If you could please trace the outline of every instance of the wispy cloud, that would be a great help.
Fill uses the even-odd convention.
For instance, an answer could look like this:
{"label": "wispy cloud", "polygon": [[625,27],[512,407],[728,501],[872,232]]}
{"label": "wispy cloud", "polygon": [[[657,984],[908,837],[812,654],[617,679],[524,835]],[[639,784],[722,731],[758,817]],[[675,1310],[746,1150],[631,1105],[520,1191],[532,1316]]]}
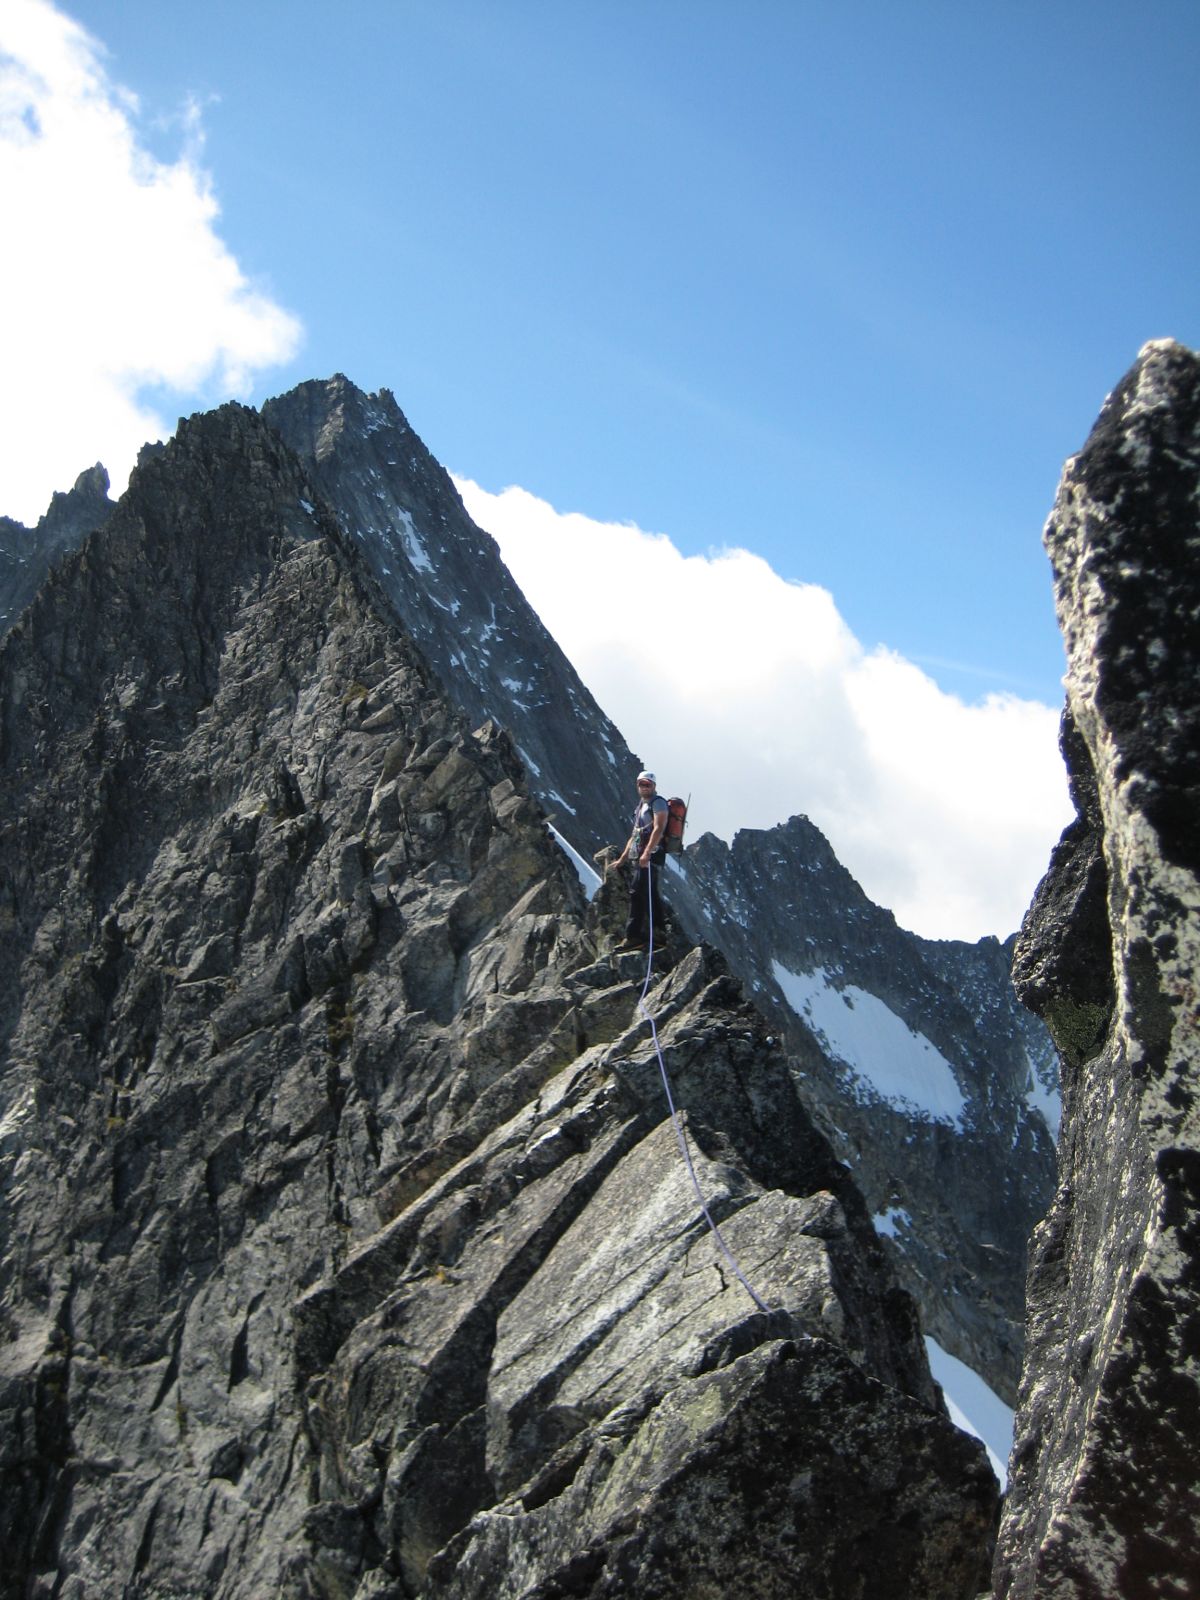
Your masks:
{"label": "wispy cloud", "polygon": [[78,24],[43,0],[6,0],[0,11],[0,200],[7,238],[0,256],[0,435],[6,440],[0,477],[0,511],[32,522],[45,508],[53,489],[65,487],[100,455],[120,488],[141,443],[168,431],[149,396],[164,389],[207,402],[246,392],[254,372],[291,357],[300,342],[300,323],[248,280],[216,229],[220,209],[201,161],[204,135],[196,106],[180,107],[182,153],[166,162],[150,153],[140,132],[138,100],[108,75],[101,47]]}
{"label": "wispy cloud", "polygon": [[799,811],[811,816],[873,899],[892,909],[903,924],[930,937],[1003,936],[1017,926],[1070,810],[1057,742],[1058,710],[1035,701],[996,693],[973,705],[945,692],[916,664],[887,649],[865,650],[845,624],[828,590],[781,579],[761,558],[741,549],[685,558],[667,537],[559,511],[519,487],[492,495],[468,480],[457,480],[470,513],[496,540],[519,585],[633,748],[656,768],[663,786],[693,795],[694,836],[706,828],[729,840],[740,827],[769,827]]}

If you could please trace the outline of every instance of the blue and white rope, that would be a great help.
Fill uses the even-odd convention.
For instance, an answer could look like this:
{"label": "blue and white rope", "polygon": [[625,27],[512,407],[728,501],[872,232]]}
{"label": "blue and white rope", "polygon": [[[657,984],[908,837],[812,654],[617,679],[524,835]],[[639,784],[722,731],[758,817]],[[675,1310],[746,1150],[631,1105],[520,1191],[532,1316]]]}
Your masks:
{"label": "blue and white rope", "polygon": [[645,1002],[651,978],[654,949],[653,895],[652,867],[647,863],[646,891],[649,920],[649,938],[646,974],[637,1006],[649,1023],[672,1122],[680,1148],[698,1203],[719,1248],[731,1270],[761,1311],[769,1314],[769,1308],[752,1286],[726,1244],[704,1198],[688,1147],[681,1120],[675,1105],[653,1014]]}

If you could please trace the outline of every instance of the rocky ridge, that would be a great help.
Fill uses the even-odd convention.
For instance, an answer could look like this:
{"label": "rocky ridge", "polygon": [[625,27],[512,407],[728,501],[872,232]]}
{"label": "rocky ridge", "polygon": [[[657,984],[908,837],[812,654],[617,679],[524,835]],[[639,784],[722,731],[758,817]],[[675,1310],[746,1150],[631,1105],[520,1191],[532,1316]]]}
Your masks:
{"label": "rocky ridge", "polygon": [[[891,914],[870,903],[806,818],[795,818],[782,830],[741,833],[730,850],[711,837],[687,853],[684,877],[673,880],[668,896],[689,938],[715,944],[808,1066],[801,1090],[843,1159],[853,1163],[883,1227],[892,1227],[884,1242],[935,1337],[1012,1402],[1020,1369],[1026,1237],[1052,1196],[1057,1059],[1045,1028],[1014,1003],[1006,957],[994,943],[932,947],[897,928]],[[449,477],[422,444],[388,392],[368,396],[342,376],[307,383],[262,407],[264,417],[302,458],[454,702],[473,725],[490,716],[508,728],[529,773],[530,785],[565,837],[585,858],[619,834],[638,761],[545,630],[504,567],[494,541],[471,522]],[[938,1046],[968,1101],[967,1123],[946,1122],[910,1102],[877,1094],[781,996],[775,963],[844,993],[856,988]],[[894,1039],[871,1046],[885,1071]]]}
{"label": "rocky ridge", "polygon": [[58,564],[0,650],[0,1186],[7,1244],[0,1265],[0,1594],[43,1596],[593,1596],[646,1593],[974,1596],[988,1559],[997,1492],[981,1448],[947,1422],[927,1369],[912,1302],[894,1283],[858,1190],[802,1106],[785,1053],[714,951],[676,942],[647,990],[703,1192],[768,1312],[733,1282],[701,1220],[677,1153],[649,1032],[637,1012],[641,959],[613,953],[613,889],[586,904],[574,869],[550,838],[506,734],[463,722],[311,470],[256,414],[232,405],[184,424],[166,450],[145,460],[107,524]]}
{"label": "rocky ridge", "polygon": [[781,1029],[797,1066],[799,1091],[864,1192],[901,1280],[918,1299],[926,1329],[944,1348],[983,1375],[1008,1404],[1014,1402],[1021,1364],[1027,1239],[1054,1192],[1057,1057],[1044,1028],[1017,1003],[1009,976],[1010,950],[992,938],[975,945],[924,940],[899,928],[892,914],[870,902],[811,822],[798,817],[773,829],[740,831],[731,847],[707,834],[673,868],[670,897],[689,927],[713,938],[766,1014]]}
{"label": "rocky ridge", "polygon": [[1194,1533],[1200,1516],[1200,1157],[1196,1094],[1200,1041],[1197,975],[1200,970],[1200,580],[1200,356],[1169,341],[1150,344],[1107,402],[1083,450],[1067,464],[1045,537],[1069,662],[1063,741],[1078,817],[1064,835],[1022,928],[1014,971],[1020,994],[1048,1021],[1064,1057],[1059,1191],[1033,1242],[1026,1355],[1009,1494],[995,1572],[997,1600],[1194,1594],[1200,1592],[1200,1557]]}
{"label": "rocky ridge", "polygon": [[606,842],[629,807],[628,782],[637,760],[524,598],[504,564],[495,541],[472,522],[448,474],[414,432],[388,390],[367,396],[340,374],[329,381],[311,381],[263,405],[263,416],[305,463],[451,698],[473,727],[491,716],[511,730],[535,791],[571,843],[588,859]]}
{"label": "rocky ridge", "polygon": [[0,639],[34,597],[57,558],[77,549],[87,535],[104,524],[114,505],[108,495],[109,477],[100,463],[80,474],[70,492],[54,494],[49,508],[33,530],[6,516],[0,516]]}
{"label": "rocky ridge", "polygon": [[[687,853],[686,877],[671,885],[676,911],[688,936],[717,946],[809,1066],[801,1089],[842,1157],[855,1165],[901,1276],[937,1339],[1011,1401],[1020,1361],[1025,1229],[1048,1205],[1052,1184],[1047,1139],[1028,1102],[1027,1084],[1053,1085],[1058,1063],[1044,1027],[1029,1019],[1020,1042],[1010,982],[995,949],[948,944],[937,951],[897,929],[889,913],[871,905],[805,818],[780,829],[740,835],[730,851],[713,839]],[[472,524],[449,477],[422,444],[387,391],[367,396],[341,376],[303,384],[263,407],[262,417],[293,450],[451,700],[474,727],[490,716],[510,731],[534,792],[565,837],[585,858],[616,834],[627,811],[629,779],[639,764],[513,583],[491,538]],[[913,1037],[933,1039],[972,1107],[968,1158],[954,1117],[949,1124],[903,1095],[879,1095],[871,1085],[870,1068],[895,1076],[892,1056],[909,1057]],[[888,1010],[891,1035],[870,1043],[866,1075],[838,1058],[836,1044],[813,1025],[810,990],[824,986],[839,997]],[[798,1012],[781,997],[776,963],[805,982],[808,1005]],[[889,974],[889,962],[912,978],[915,993],[906,1000]],[[752,919],[742,880],[743,869],[754,884]]]}

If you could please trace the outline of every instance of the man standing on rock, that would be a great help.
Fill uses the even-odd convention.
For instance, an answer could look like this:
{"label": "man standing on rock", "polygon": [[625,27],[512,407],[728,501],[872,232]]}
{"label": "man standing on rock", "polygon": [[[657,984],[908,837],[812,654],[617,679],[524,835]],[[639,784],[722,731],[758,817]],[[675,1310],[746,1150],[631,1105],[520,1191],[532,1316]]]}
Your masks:
{"label": "man standing on rock", "polygon": [[630,894],[629,911],[624,942],[626,947],[643,948],[649,942],[651,926],[657,941],[660,929],[665,931],[663,907],[659,892],[659,879],[666,862],[666,852],[662,842],[668,819],[668,803],[656,790],[656,779],[653,773],[643,770],[637,777],[638,804],[634,814],[632,831],[623,851],[614,864],[619,867],[632,856],[635,872]]}

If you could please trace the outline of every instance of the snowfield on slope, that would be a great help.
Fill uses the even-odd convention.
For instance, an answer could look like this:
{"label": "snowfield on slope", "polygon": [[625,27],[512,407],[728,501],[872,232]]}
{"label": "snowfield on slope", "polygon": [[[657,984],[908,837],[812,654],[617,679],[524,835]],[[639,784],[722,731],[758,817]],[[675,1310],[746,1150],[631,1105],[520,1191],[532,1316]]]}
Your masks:
{"label": "snowfield on slope", "polygon": [[964,1431],[980,1439],[984,1444],[1002,1490],[1007,1490],[1007,1464],[1012,1445],[1014,1413],[976,1372],[946,1351],[929,1335],[924,1336],[931,1372],[942,1388],[951,1420]]}
{"label": "snowfield on slope", "polygon": [[771,970],[788,1004],[812,1029],[829,1054],[845,1064],[875,1094],[904,1111],[961,1126],[965,1101],[949,1062],[925,1036],[913,1030],[878,997],[856,986],[834,987],[825,968],[798,975],[774,960]]}

